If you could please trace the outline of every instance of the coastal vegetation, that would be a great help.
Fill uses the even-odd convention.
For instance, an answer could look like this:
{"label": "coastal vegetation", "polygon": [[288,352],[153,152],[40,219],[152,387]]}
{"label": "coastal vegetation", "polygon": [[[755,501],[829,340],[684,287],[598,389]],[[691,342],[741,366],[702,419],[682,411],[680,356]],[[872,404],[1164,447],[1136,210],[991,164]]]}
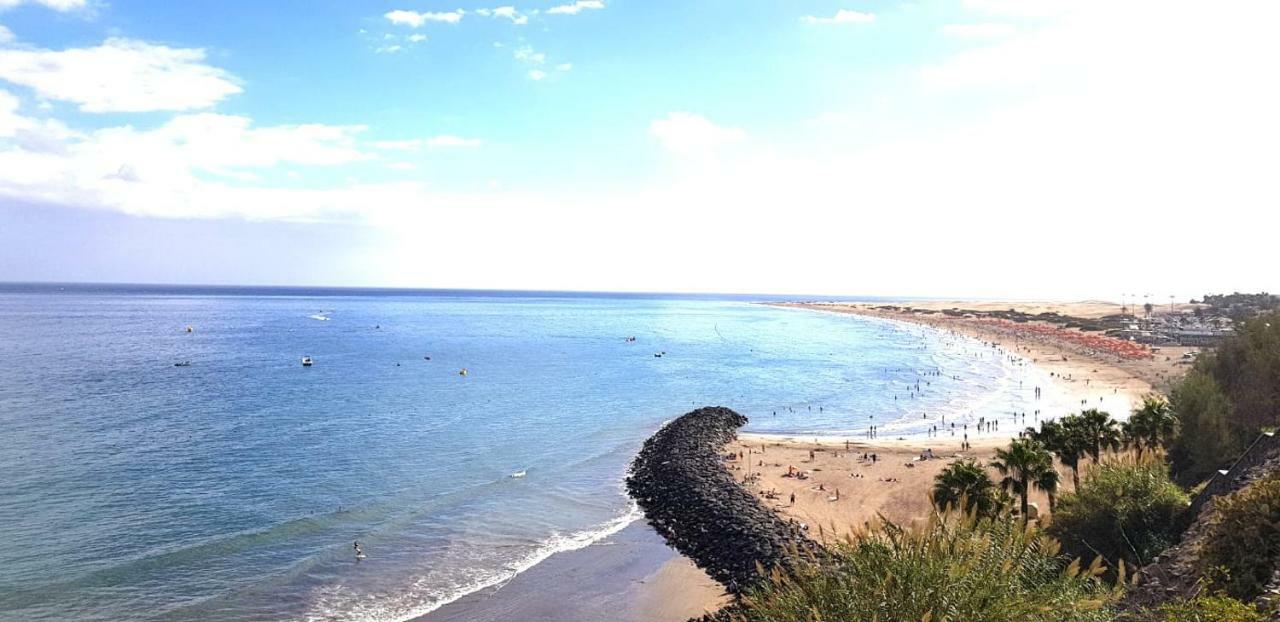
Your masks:
{"label": "coastal vegetation", "polygon": [[1171,406],[1182,430],[1170,446],[1170,457],[1176,479],[1186,485],[1194,484],[1221,468],[1241,453],[1259,432],[1276,428],[1280,423],[1280,333],[1280,313],[1256,316],[1238,325],[1236,332],[1213,351],[1198,357],[1193,370],[1171,392]]}
{"label": "coastal vegetation", "polygon": [[1248,600],[1256,599],[1271,580],[1280,559],[1280,476],[1273,476],[1253,484],[1216,502],[1216,512],[1203,551],[1204,570],[1216,586],[1220,587],[1233,597]]}
{"label": "coastal vegetation", "polygon": [[[1202,495],[1194,505],[1200,516],[1190,516],[1191,495],[1207,477],[1234,463],[1261,433],[1280,424],[1280,314],[1248,319],[1218,350],[1200,355],[1190,372],[1171,387],[1168,400],[1152,394],[1122,424],[1103,411],[1091,408],[1028,428],[986,462],[961,458],[937,472],[930,491],[934,513],[923,523],[911,526],[885,521],[823,548],[821,556],[804,552],[741,592],[742,598],[715,620],[767,621],[836,620],[916,621],[1111,620],[1131,622],[1255,622],[1272,613],[1264,597],[1280,575],[1280,453],[1255,451],[1249,453],[1250,476],[1235,468],[1229,482],[1218,477],[1208,489],[1226,492],[1205,506]],[[1162,568],[1149,585],[1125,580],[1142,567]],[[1029,496],[1038,489],[1049,497],[1046,515],[1032,510]],[[1059,497],[1058,463],[1071,471],[1073,487]],[[1185,526],[1194,520],[1197,532],[1179,544]]]}
{"label": "coastal vegetation", "polygon": [[1159,607],[1154,618],[1154,622],[1266,622],[1267,618],[1255,608],[1232,598],[1221,595],[1209,595],[1167,603]]}
{"label": "coastal vegetation", "polygon": [[1178,428],[1178,420],[1167,400],[1154,396],[1146,396],[1143,401],[1143,405],[1132,413],[1127,421],[1122,424],[1121,429],[1125,445],[1136,450],[1138,460],[1141,461],[1144,451],[1154,451],[1163,447],[1174,438]]}
{"label": "coastal vegetation", "polygon": [[1020,439],[1012,442],[1008,448],[997,450],[992,466],[1003,476],[1000,482],[1001,489],[1008,493],[1018,496],[1020,500],[1021,516],[1025,522],[1029,517],[1029,497],[1032,487],[1038,488],[1048,494],[1052,507],[1058,486],[1058,476],[1054,467],[1051,453],[1040,443],[1033,439]]}
{"label": "coastal vegetation", "polygon": [[1213,313],[1225,316],[1237,321],[1242,320],[1265,313],[1273,313],[1280,309],[1280,296],[1267,293],[1247,294],[1237,292],[1232,294],[1205,295],[1202,301]]}
{"label": "coastal vegetation", "polygon": [[1099,622],[1115,619],[1108,605],[1117,589],[1100,578],[1101,564],[1084,567],[1063,557],[1056,542],[1036,529],[1025,529],[1021,522],[1006,513],[992,519],[947,512],[933,515],[925,525],[911,530],[885,521],[868,532],[831,546],[832,562],[803,564],[795,574],[773,573],[772,580],[747,594],[729,619],[744,622],[807,622],[815,620],[945,621],[1009,622],[1034,620],[1050,622]]}
{"label": "coastal vegetation", "polygon": [[1090,470],[1079,488],[1062,496],[1046,532],[1060,540],[1066,553],[1073,558],[1090,559],[1100,556],[1114,566],[1122,562],[1129,568],[1135,568],[1146,564],[1177,539],[1178,516],[1189,506],[1189,496],[1169,478],[1167,465],[1155,460],[1127,464],[1117,460],[1109,460]]}
{"label": "coastal vegetation", "polygon": [[984,467],[972,459],[953,462],[936,476],[933,492],[933,500],[936,507],[942,511],[953,509],[965,512],[972,512],[981,517],[994,517],[1007,507],[1009,499],[991,480]]}
{"label": "coastal vegetation", "polygon": [[1098,464],[1105,450],[1117,451],[1123,444],[1123,437],[1119,426],[1110,414],[1096,409],[1088,409],[1077,415],[1079,423],[1079,432],[1082,436],[1085,450],[1092,460],[1093,464]]}

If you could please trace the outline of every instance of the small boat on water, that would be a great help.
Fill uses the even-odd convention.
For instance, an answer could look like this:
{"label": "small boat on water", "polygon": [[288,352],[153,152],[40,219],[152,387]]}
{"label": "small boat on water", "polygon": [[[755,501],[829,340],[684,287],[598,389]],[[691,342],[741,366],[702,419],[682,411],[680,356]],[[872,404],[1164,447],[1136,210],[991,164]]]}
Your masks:
{"label": "small boat on water", "polygon": [[461,376],[466,376],[468,375],[468,371],[466,368],[462,368],[459,372],[460,377]]}
{"label": "small boat on water", "polygon": [[309,367],[313,365],[313,361],[312,357],[308,356],[303,356],[301,359],[301,364],[305,367]]}
{"label": "small boat on water", "polygon": [[187,367],[191,366],[191,365],[190,361],[180,361],[182,362],[177,362],[173,365],[176,367]]}
{"label": "small boat on water", "polygon": [[526,470],[521,470],[515,472],[510,475],[511,478],[522,478],[526,476],[527,472]]}

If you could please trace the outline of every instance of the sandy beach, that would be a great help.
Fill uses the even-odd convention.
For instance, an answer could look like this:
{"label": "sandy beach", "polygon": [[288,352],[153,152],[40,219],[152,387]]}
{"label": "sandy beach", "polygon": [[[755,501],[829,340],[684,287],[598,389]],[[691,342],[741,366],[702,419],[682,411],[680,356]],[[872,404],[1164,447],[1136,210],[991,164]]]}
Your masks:
{"label": "sandy beach", "polygon": [[[725,449],[740,456],[727,465],[741,483],[777,513],[807,526],[808,533],[817,541],[833,541],[883,519],[905,525],[925,519],[931,511],[929,496],[936,475],[955,459],[973,459],[985,465],[1025,426],[1006,423],[1005,429],[983,433],[970,429],[967,449],[963,449],[964,436],[885,438],[742,434]],[[1004,324],[978,319],[882,309],[883,304],[780,303],[776,305],[817,312],[853,314],[923,325],[993,344],[1050,374],[1056,390],[1089,404],[1104,395],[1118,396],[1132,407],[1188,370],[1181,355],[1191,348],[1163,348],[1149,356],[1127,358],[1086,349],[1053,331],[1038,333],[1013,329]],[[693,612],[711,610],[728,600],[724,593],[708,587],[715,584],[686,558],[677,555],[649,577],[634,603],[651,620],[685,619]],[[909,304],[915,309],[1007,310],[1013,308],[1025,313],[1051,312],[1093,319],[1119,310],[1115,304],[1089,301],[1080,303],[937,302]],[[1048,498],[1036,489],[1030,499],[1041,511],[1048,511]],[[1061,493],[1071,490],[1070,470],[1060,465]],[[787,476],[789,472],[805,472],[805,479]]]}
{"label": "sandy beach", "polygon": [[[848,442],[829,440],[783,440],[744,434],[726,449],[745,455],[731,464],[747,488],[759,494],[762,501],[781,515],[806,524],[811,537],[820,541],[842,537],[882,518],[905,525],[924,518],[930,513],[928,493],[938,472],[956,459],[973,458],[986,465],[993,457],[995,449],[1009,440],[992,438],[974,441],[971,450],[961,451],[960,442],[947,439],[927,445],[935,459],[920,459],[925,445],[908,441]],[[1031,497],[1041,507],[1047,507],[1047,500],[1039,491]],[[803,480],[785,475],[793,468],[807,477]],[[1065,470],[1063,474],[1069,488],[1069,476]]]}
{"label": "sandy beach", "polygon": [[500,622],[510,620],[541,620],[561,622],[593,622],[599,620],[616,620],[620,622],[681,622],[718,609],[729,601],[723,587],[690,561],[669,547],[657,533],[642,521],[637,521],[616,534],[584,548],[555,555],[505,583],[473,593],[419,618],[413,622]]}
{"label": "sandy beach", "polygon": [[[774,306],[875,317],[918,324],[967,335],[988,342],[992,342],[1011,352],[1018,353],[1041,368],[1078,383],[1106,383],[1140,395],[1165,388],[1189,369],[1189,361],[1182,355],[1198,352],[1200,348],[1169,346],[1149,349],[1148,356],[1137,358],[1119,356],[1087,348],[1068,337],[1091,336],[1077,329],[1062,329],[1043,322],[1029,322],[1017,325],[986,318],[959,317],[915,312],[957,309],[975,311],[1016,311],[1029,314],[1050,313],[1093,319],[1119,310],[1117,304],[1092,301],[1069,303],[1024,302],[985,302],[820,303],[774,303]],[[1179,305],[1176,310],[1194,305]],[[1045,329],[1035,333],[1031,328]]]}
{"label": "sandy beach", "polygon": [[[997,432],[969,435],[970,449],[962,450],[962,438],[949,436],[879,439],[743,434],[725,449],[742,456],[729,464],[741,482],[781,515],[806,524],[815,540],[828,540],[862,528],[880,517],[903,525],[923,519],[931,511],[928,498],[936,474],[956,459],[974,459],[988,465],[997,448],[1005,446],[1023,427],[1010,426]],[[916,323],[981,339],[1023,357],[1048,372],[1063,391],[1088,402],[1103,394],[1119,394],[1135,407],[1146,394],[1158,393],[1160,384],[1185,372],[1187,366],[1179,363],[1183,349],[1165,348],[1166,355],[1125,361],[1095,353],[1085,353],[1071,343],[1038,336],[1034,338],[979,320],[879,310],[876,305],[788,303],[779,305],[817,311],[855,314]],[[1037,303],[1023,307],[1017,303],[932,303],[940,308],[1016,308],[1027,313],[1100,314],[1116,306],[1102,303]],[[1049,506],[1044,492],[1034,491],[1030,500],[1043,510]],[[1070,470],[1060,466],[1063,493],[1071,488]],[[785,476],[792,471],[805,472],[806,479]]]}

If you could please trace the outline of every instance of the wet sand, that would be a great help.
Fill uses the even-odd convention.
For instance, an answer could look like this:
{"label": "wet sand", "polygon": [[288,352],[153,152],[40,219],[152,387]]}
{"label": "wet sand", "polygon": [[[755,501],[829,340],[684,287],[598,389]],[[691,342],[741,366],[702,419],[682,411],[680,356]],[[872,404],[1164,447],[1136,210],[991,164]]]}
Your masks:
{"label": "wet sand", "polygon": [[590,622],[613,620],[621,622],[682,622],[718,608],[729,601],[722,587],[689,561],[674,551],[643,521],[637,521],[616,534],[582,549],[556,554],[504,584],[473,593],[419,618],[415,622],[503,622],[511,620],[531,621]]}

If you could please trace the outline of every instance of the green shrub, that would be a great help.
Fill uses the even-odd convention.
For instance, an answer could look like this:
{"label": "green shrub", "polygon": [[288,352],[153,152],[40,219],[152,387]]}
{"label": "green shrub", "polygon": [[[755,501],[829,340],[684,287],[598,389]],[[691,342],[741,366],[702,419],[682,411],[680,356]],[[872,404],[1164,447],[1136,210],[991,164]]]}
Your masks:
{"label": "green shrub", "polygon": [[1068,556],[1089,560],[1100,555],[1114,567],[1122,560],[1129,569],[1144,565],[1177,539],[1177,518],[1189,503],[1189,498],[1169,477],[1167,468],[1161,463],[1152,461],[1139,464],[1105,463],[1089,471],[1079,489],[1062,497],[1047,529],[1049,533],[1060,540]]}
{"label": "green shrub", "polygon": [[1280,426],[1280,393],[1275,388],[1280,385],[1280,313],[1257,317],[1237,325],[1236,331],[1211,353],[1198,357],[1194,370],[1171,392],[1171,405],[1182,427],[1181,434],[1170,447],[1170,456],[1174,464],[1174,472],[1180,482],[1192,484],[1228,464],[1263,430]]}
{"label": "green shrub", "polygon": [[1215,596],[1206,596],[1165,604],[1158,608],[1154,619],[1158,622],[1266,622],[1267,618],[1252,607],[1226,596],[1219,595]]}
{"label": "green shrub", "polygon": [[1191,484],[1202,480],[1238,456],[1245,444],[1233,430],[1231,404],[1215,379],[1207,373],[1198,370],[1190,372],[1172,392],[1171,405],[1178,419],[1181,430],[1170,447],[1169,457],[1179,481],[1185,484]]}
{"label": "green shrub", "polygon": [[1096,578],[1101,568],[1079,571],[1076,564],[1066,567],[1056,542],[1036,529],[1025,529],[1021,522],[1005,515],[993,520],[953,515],[935,518],[917,529],[907,530],[886,522],[871,532],[832,547],[833,562],[803,564],[793,576],[774,575],[767,584],[749,593],[730,618],[742,622],[808,622],[812,621],[941,622],[1100,622],[1114,619],[1107,606],[1115,592]]}
{"label": "green shrub", "polygon": [[1250,602],[1259,595],[1270,580],[1280,558],[1280,477],[1273,477],[1256,482],[1228,496],[1215,500],[1215,511],[1208,528],[1201,553],[1206,572],[1210,578],[1232,596]]}

